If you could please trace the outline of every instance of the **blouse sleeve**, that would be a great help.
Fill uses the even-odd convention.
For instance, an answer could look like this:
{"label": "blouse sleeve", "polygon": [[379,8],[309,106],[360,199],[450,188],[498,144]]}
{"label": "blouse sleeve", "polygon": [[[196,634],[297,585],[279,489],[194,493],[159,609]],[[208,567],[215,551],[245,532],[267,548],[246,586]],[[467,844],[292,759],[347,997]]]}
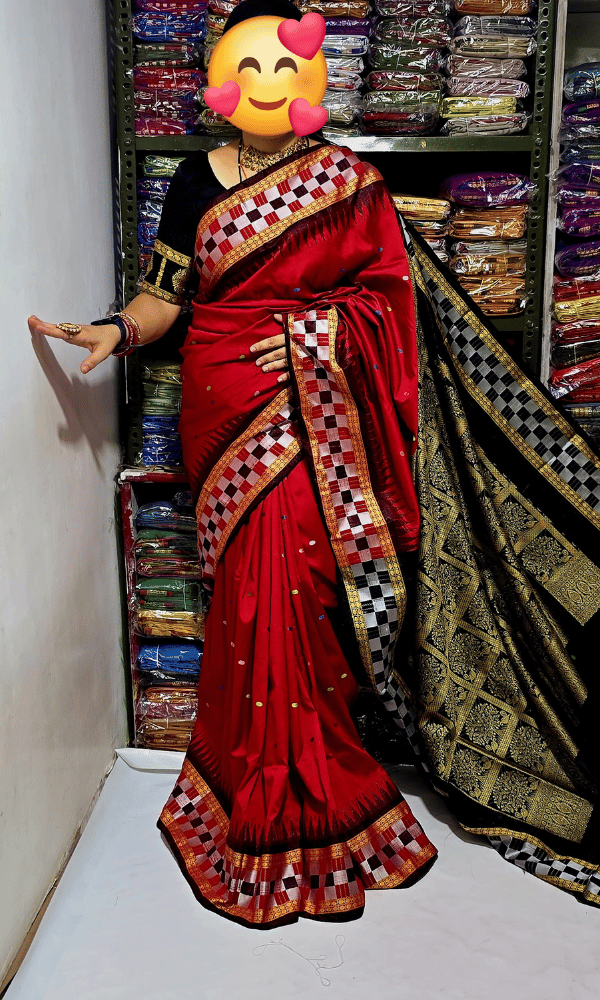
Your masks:
{"label": "blouse sleeve", "polygon": [[163,207],[156,240],[154,244],[151,263],[141,284],[141,290],[173,304],[184,305],[192,274],[195,239],[198,220],[198,176],[194,157],[190,157],[179,165],[171,181]]}

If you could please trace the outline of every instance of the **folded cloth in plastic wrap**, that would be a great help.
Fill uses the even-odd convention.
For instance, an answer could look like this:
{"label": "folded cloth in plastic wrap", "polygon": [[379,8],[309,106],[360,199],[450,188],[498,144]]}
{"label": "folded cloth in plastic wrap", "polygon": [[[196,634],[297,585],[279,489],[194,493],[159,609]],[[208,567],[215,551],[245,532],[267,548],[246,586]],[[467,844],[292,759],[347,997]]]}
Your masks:
{"label": "folded cloth in plastic wrap", "polygon": [[596,186],[600,191],[600,161],[596,162],[588,160],[576,160],[559,168],[557,175],[557,180],[559,185],[574,185],[591,188]]}
{"label": "folded cloth in plastic wrap", "polygon": [[582,206],[574,208],[564,208],[559,216],[557,224],[560,229],[564,232],[582,237],[600,235],[600,210],[588,208]]}
{"label": "folded cloth in plastic wrap", "polygon": [[447,97],[443,99],[441,106],[441,117],[446,118],[458,117],[462,118],[470,116],[481,117],[493,115],[514,115],[518,109],[518,101],[515,97],[495,96],[460,96],[458,97]]}
{"label": "folded cloth in plastic wrap", "polygon": [[179,422],[179,416],[146,415],[142,415],[142,443],[141,464],[148,465],[174,466],[178,467],[182,465],[182,451],[180,437],[177,429]]}
{"label": "folded cloth in plastic wrap", "polygon": [[447,56],[444,63],[446,71],[449,77],[459,76],[474,79],[485,78],[518,79],[525,76],[527,72],[526,64],[520,59],[509,59],[474,57],[452,54]]}
{"label": "folded cloth in plastic wrap", "polygon": [[600,312],[597,317],[589,319],[576,321],[562,324],[554,322],[552,324],[552,344],[561,344],[580,343],[587,340],[592,340],[600,339]]}
{"label": "folded cloth in plastic wrap", "polygon": [[494,239],[519,239],[523,237],[526,231],[528,207],[524,205],[519,205],[502,208],[486,209],[474,209],[462,207],[458,207],[452,216],[449,230],[450,236],[463,240],[467,239],[480,240],[485,238]]}
{"label": "folded cloth in plastic wrap", "polygon": [[337,17],[339,18],[325,18],[326,33],[337,35],[364,35],[368,36],[372,30],[372,24],[366,19]]}
{"label": "folded cloth in plastic wrap", "polygon": [[356,91],[346,91],[326,90],[321,102],[322,106],[327,110],[329,116],[328,121],[332,124],[336,123],[351,124],[361,116],[363,107],[362,95]]}
{"label": "folded cloth in plastic wrap", "polygon": [[455,0],[454,4],[454,8],[457,13],[465,14],[498,15],[525,15],[529,14],[532,8],[532,0]]}
{"label": "folded cloth in plastic wrap", "polygon": [[564,82],[564,94],[568,101],[572,101],[591,98],[600,97],[600,62],[581,64],[570,69],[565,73]]}
{"label": "folded cloth in plastic wrap", "polygon": [[370,66],[374,69],[393,70],[411,70],[426,73],[434,73],[438,71],[442,63],[441,50],[408,42],[397,45],[371,41],[368,46],[368,57]]}
{"label": "folded cloth in plastic wrap", "polygon": [[134,0],[133,6],[136,11],[141,12],[157,12],[162,14],[175,13],[179,14],[184,13],[193,13],[205,10],[206,6],[205,0]]}
{"label": "folded cloth in plastic wrap", "polygon": [[385,129],[387,134],[393,130],[397,134],[430,134],[435,128],[439,119],[439,96],[432,92],[412,91],[381,91],[369,91],[364,97],[364,112],[362,120],[366,132]]}
{"label": "folded cloth in plastic wrap", "polygon": [[142,684],[147,685],[160,685],[166,682],[178,685],[186,684],[190,685],[197,681],[200,671],[202,655],[202,649],[199,644],[187,643],[174,644],[170,643],[152,643],[141,646],[137,659],[137,666]]}
{"label": "folded cloth in plastic wrap", "polygon": [[459,280],[463,288],[474,300],[487,315],[514,315],[523,311],[526,303],[525,290],[525,279],[521,276],[459,276]]}
{"label": "folded cloth in plastic wrap", "polygon": [[363,86],[363,81],[362,76],[358,73],[351,74],[346,72],[338,73],[328,71],[327,80],[327,90],[330,91],[332,90],[353,91],[359,92]]}
{"label": "folded cloth in plastic wrap", "polygon": [[472,253],[480,256],[491,255],[512,255],[521,256],[527,253],[527,239],[521,239],[506,240],[498,239],[490,239],[483,241],[472,240],[464,241],[458,241],[451,244],[450,248],[452,256],[458,256]]}
{"label": "folded cloth in plastic wrap", "polygon": [[180,68],[188,68],[199,64],[201,56],[201,51],[200,47],[191,43],[183,43],[169,42],[171,43],[141,44],[134,49],[134,67],[152,67],[156,66]]}
{"label": "folded cloth in plastic wrap", "polygon": [[[428,74],[401,70],[389,71],[371,71],[366,78],[366,83],[370,90],[381,90],[388,91],[393,90],[402,91],[413,91],[432,92],[441,97],[442,89],[442,77],[436,73]],[[329,78],[327,86],[331,85]]]}
{"label": "folded cloth in plastic wrap", "polygon": [[587,138],[578,134],[577,130],[569,130],[574,132],[574,137],[560,151],[559,157],[561,164],[568,165],[575,163],[600,163],[600,140],[597,138]]}
{"label": "folded cloth in plastic wrap", "polygon": [[197,559],[163,552],[157,553],[150,557],[136,556],[136,567],[138,575],[146,577],[153,577],[174,576],[198,580],[201,576],[201,567]]}
{"label": "folded cloth in plastic wrap", "polygon": [[162,384],[152,383],[143,383],[142,413],[146,415],[163,416],[172,416],[179,415],[181,408],[181,391],[171,386]]}
{"label": "folded cloth in plastic wrap", "polygon": [[[147,559],[151,558],[158,560],[162,557],[169,558],[173,556],[198,559],[197,537],[190,533],[171,531],[164,529],[142,529],[138,534],[134,544],[134,550],[136,557]],[[167,576],[173,574],[163,573],[158,575]]]}
{"label": "folded cloth in plastic wrap", "polygon": [[370,12],[370,5],[369,0],[311,0],[311,2],[298,4],[298,8],[304,13],[313,12],[320,13],[324,18],[333,17],[366,18]]}
{"label": "folded cloth in plastic wrap", "polygon": [[438,221],[425,219],[423,220],[412,220],[412,225],[422,236],[427,241],[437,241],[441,240],[448,235],[449,223],[446,221]]}
{"label": "folded cloth in plastic wrap", "polygon": [[526,112],[509,115],[501,115],[454,117],[445,120],[440,130],[442,135],[471,134],[502,135],[517,134],[526,130],[529,124],[530,117]]}
{"label": "folded cloth in plastic wrap", "polygon": [[423,220],[445,222],[450,217],[451,206],[448,200],[439,198],[429,198],[398,194],[392,194],[393,201],[399,212],[408,220]]}
{"label": "folded cloth in plastic wrap", "polygon": [[537,190],[535,183],[526,176],[514,173],[494,171],[479,171],[477,172],[453,175],[442,181],[440,188],[440,197],[460,205],[480,208],[528,203]]}
{"label": "folded cloth in plastic wrap", "polygon": [[449,256],[445,239],[426,239],[425,241],[436,255],[443,263],[448,264],[449,260]]}
{"label": "folded cloth in plastic wrap", "polygon": [[600,294],[600,279],[593,275],[564,280],[556,275],[553,280],[553,294],[555,301],[559,301],[586,298]]}
{"label": "folded cloth in plastic wrap", "polygon": [[327,33],[321,47],[323,54],[329,56],[362,55],[367,53],[369,45],[368,36],[360,34],[350,35]]}
{"label": "folded cloth in plastic wrap", "polygon": [[526,81],[517,79],[490,77],[473,77],[460,75],[448,78],[445,83],[447,95],[456,97],[480,96],[495,96],[508,97],[520,100],[528,96],[530,89]]}
{"label": "folded cloth in plastic wrap", "polygon": [[596,125],[600,124],[600,98],[594,98],[574,102],[566,104],[563,108],[562,115],[562,121],[564,125],[572,127],[582,125]]}
{"label": "folded cloth in plastic wrap", "polygon": [[452,23],[445,17],[427,17],[417,18],[395,17],[381,20],[377,25],[373,38],[374,42],[388,44],[402,43],[406,41],[434,48],[446,48],[450,43],[452,36]]}
{"label": "folded cloth in plastic wrap", "polygon": [[205,31],[206,5],[198,5],[194,10],[177,12],[160,13],[156,12],[138,13],[132,17],[132,29],[134,37],[141,41],[157,42],[198,41],[204,37]]}
{"label": "folded cloth in plastic wrap", "polygon": [[227,119],[218,113],[208,108],[202,108],[199,113],[197,121],[197,132],[201,129],[210,134],[225,136],[236,136],[238,132]]}
{"label": "folded cloth in plastic wrap", "polygon": [[452,7],[450,0],[374,0],[374,4],[377,14],[383,17],[408,17],[412,18],[433,17],[441,17],[446,18]]}
{"label": "folded cloth in plastic wrap", "polygon": [[[500,59],[523,59],[532,55],[536,50],[536,38],[526,33],[509,33],[507,29],[505,33],[492,31],[489,24],[482,24],[478,31],[476,24],[472,23],[477,20],[481,22],[508,21],[508,18],[501,18],[482,17],[477,19],[473,16],[468,16],[460,20],[455,27],[455,34],[449,46],[450,52],[467,56],[485,56]],[[519,20],[530,21],[528,17]],[[466,26],[461,22],[469,22]]]}
{"label": "folded cloth in plastic wrap", "polygon": [[[165,119],[169,122],[181,122],[189,128],[195,125],[197,114],[197,109],[195,104],[197,92],[196,88],[157,89],[139,89],[134,92],[134,103],[136,116],[143,116],[153,119]],[[179,72],[175,70],[171,72]]]}
{"label": "folded cloth in plastic wrap", "polygon": [[191,496],[188,491],[177,493],[171,500],[156,501],[139,507],[135,519],[135,525],[138,530],[149,528],[148,529],[190,532],[196,535],[197,527]]}
{"label": "folded cloth in plastic wrap", "polygon": [[151,224],[160,221],[162,206],[161,202],[157,200],[147,199],[141,199],[138,203],[138,222]]}
{"label": "folded cloth in plastic wrap", "polygon": [[538,27],[537,21],[530,17],[512,16],[467,15],[460,18],[454,27],[454,39],[471,36],[494,37],[532,38],[536,36]]}
{"label": "folded cloth in plastic wrap", "polygon": [[159,219],[153,219],[149,220],[143,220],[138,223],[137,232],[138,243],[143,247],[149,250],[154,246],[158,231]]}
{"label": "folded cloth in plastic wrap", "polygon": [[181,388],[181,367],[180,363],[161,360],[145,361],[141,369],[141,376],[143,380],[151,382],[164,383]]}
{"label": "folded cloth in plastic wrap", "polygon": [[165,177],[149,177],[145,176],[137,181],[137,194],[138,202],[150,201],[163,203],[170,184],[170,179]]}
{"label": "folded cloth in plastic wrap", "polygon": [[589,393],[597,392],[600,398],[600,358],[595,358],[568,367],[553,370],[550,377],[550,389],[554,397],[558,399],[569,394],[572,398],[575,392],[579,393],[583,390]]}
{"label": "folded cloth in plastic wrap", "polygon": [[580,159],[582,150],[586,144],[589,152],[586,158],[595,159],[599,156],[598,150],[600,149],[600,121],[596,121],[585,124],[583,123],[574,124],[562,124],[559,130],[558,138],[560,143],[564,145],[578,144],[578,154],[572,158]]}
{"label": "folded cloth in plastic wrap", "polygon": [[553,368],[558,369],[569,367],[594,358],[600,358],[600,338],[593,340],[584,340],[555,346],[552,352],[552,364]]}
{"label": "folded cloth in plastic wrap", "polygon": [[579,243],[567,245],[558,249],[555,255],[555,264],[557,269],[564,278],[574,278],[600,274],[600,240],[591,240]]}
{"label": "folded cloth in plastic wrap", "polygon": [[179,164],[183,161],[184,157],[171,157],[154,154],[147,154],[142,161],[142,170],[145,177],[168,178],[172,178]]}
{"label": "folded cloth in plastic wrap", "polygon": [[597,211],[600,207],[600,188],[593,188],[581,186],[569,185],[559,185],[557,192],[557,201],[560,206],[564,208],[573,208],[577,207]]}
{"label": "folded cloth in plastic wrap", "polygon": [[159,686],[144,689],[137,706],[137,742],[143,746],[156,749],[185,750],[189,742],[197,713],[197,687],[192,685],[187,687]]}
{"label": "folded cloth in plastic wrap", "polygon": [[458,275],[484,275],[511,276],[524,275],[526,271],[526,255],[504,255],[492,254],[482,255],[467,253],[451,257],[450,262],[450,269]]}
{"label": "folded cloth in plastic wrap", "polygon": [[324,126],[321,130],[322,134],[326,141],[339,143],[342,139],[350,137],[357,137],[363,135],[362,127],[358,124],[344,126]]}
{"label": "folded cloth in plastic wrap", "polygon": [[203,608],[199,581],[178,577],[153,577],[137,581],[135,589],[136,599],[141,607],[168,610],[184,610],[197,612]]}
{"label": "folded cloth in plastic wrap", "polygon": [[355,56],[349,55],[337,57],[331,56],[326,58],[327,69],[328,73],[339,75],[344,73],[348,73],[353,75],[363,73],[365,66],[364,56],[360,55]]}
{"label": "folded cloth in plastic wrap", "polygon": [[169,91],[174,90],[188,92],[193,92],[201,87],[206,86],[207,80],[206,75],[202,70],[194,68],[185,68],[154,66],[145,67],[135,66],[133,70],[133,80],[135,89]]}
{"label": "folded cloth in plastic wrap", "polygon": [[143,607],[134,604],[133,626],[136,633],[145,636],[152,636],[158,638],[179,638],[195,640],[203,640],[205,629],[205,612],[201,610],[197,611],[177,611]]}
{"label": "folded cloth in plastic wrap", "polygon": [[553,304],[553,315],[560,324],[569,324],[578,320],[597,319],[600,315],[600,294],[592,294],[579,298],[560,300],[555,300]]}

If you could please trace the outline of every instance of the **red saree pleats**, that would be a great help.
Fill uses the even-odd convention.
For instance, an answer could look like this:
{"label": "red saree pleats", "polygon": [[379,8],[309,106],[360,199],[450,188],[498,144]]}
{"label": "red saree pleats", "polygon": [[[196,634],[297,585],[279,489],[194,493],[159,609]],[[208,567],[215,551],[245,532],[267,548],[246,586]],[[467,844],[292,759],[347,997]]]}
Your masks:
{"label": "red saree pleats", "polygon": [[202,902],[241,922],[259,927],[292,921],[300,915],[346,920],[363,912],[365,888],[398,887],[437,854],[388,775],[363,749],[349,711],[357,689],[326,612],[336,604],[336,563],[312,489],[305,458],[268,493],[231,538],[218,566],[208,622],[199,692],[198,718],[181,775],[159,821],[190,884]]}

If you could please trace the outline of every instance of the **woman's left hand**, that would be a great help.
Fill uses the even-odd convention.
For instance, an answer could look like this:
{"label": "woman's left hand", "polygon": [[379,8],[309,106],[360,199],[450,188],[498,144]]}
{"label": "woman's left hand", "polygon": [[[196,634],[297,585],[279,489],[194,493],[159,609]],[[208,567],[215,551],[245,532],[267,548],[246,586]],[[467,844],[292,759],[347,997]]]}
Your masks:
{"label": "woman's left hand", "polygon": [[[256,365],[262,368],[263,371],[268,372],[282,370],[282,375],[279,376],[278,381],[281,382],[289,379],[287,359],[286,340],[285,334],[282,333],[277,335],[256,343],[250,347],[250,352],[267,352],[257,359]],[[274,319],[281,324],[283,320],[282,314],[274,314]]]}

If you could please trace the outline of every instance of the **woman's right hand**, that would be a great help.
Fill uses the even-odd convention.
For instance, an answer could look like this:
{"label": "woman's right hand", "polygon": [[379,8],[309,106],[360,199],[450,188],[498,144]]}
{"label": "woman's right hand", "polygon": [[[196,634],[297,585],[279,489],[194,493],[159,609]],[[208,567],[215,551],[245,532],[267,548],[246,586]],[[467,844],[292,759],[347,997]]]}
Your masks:
{"label": "woman's right hand", "polygon": [[99,326],[81,325],[81,332],[71,337],[56,325],[44,322],[34,315],[28,318],[28,325],[31,332],[59,339],[71,343],[75,346],[88,349],[91,355],[84,360],[80,367],[81,373],[86,374],[109,357],[120,342],[121,336],[119,328],[114,324]]}

